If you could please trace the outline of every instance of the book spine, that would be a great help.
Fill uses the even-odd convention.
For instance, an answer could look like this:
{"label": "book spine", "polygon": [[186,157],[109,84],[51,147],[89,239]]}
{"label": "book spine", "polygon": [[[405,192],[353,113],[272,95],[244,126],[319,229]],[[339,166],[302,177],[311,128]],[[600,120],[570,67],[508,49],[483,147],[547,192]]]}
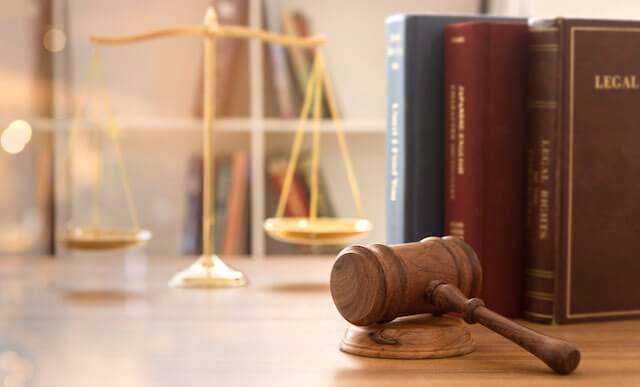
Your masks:
{"label": "book spine", "polygon": [[182,251],[182,255],[198,255],[202,253],[202,156],[191,156],[188,161],[185,186],[186,190]]}
{"label": "book spine", "polygon": [[[292,46],[289,46],[287,50],[297,83],[298,89],[302,95],[304,93],[306,88],[306,84],[310,74],[310,61],[304,48]],[[288,35],[303,37],[307,37],[300,34],[296,27],[295,17],[293,12],[288,9],[284,9],[282,13],[282,22],[283,32]]]}
{"label": "book spine", "polygon": [[222,253],[226,256],[240,255],[241,251],[241,246],[240,242],[243,224],[247,192],[247,172],[248,158],[246,152],[242,151],[238,151],[232,156],[230,191],[229,189],[227,215],[225,225],[225,232]]}
{"label": "book spine", "polygon": [[[234,39],[218,39],[216,45],[217,54],[216,59],[216,115],[220,117],[234,116],[233,108],[234,96],[243,85],[239,81],[246,66],[241,66],[242,51],[246,51],[246,44],[240,40]],[[215,7],[218,18],[218,23],[222,25],[248,25],[249,0],[214,0],[210,3]],[[196,117],[203,117],[203,66],[201,60],[198,66],[199,74],[192,114]]]}
{"label": "book spine", "polygon": [[[292,180],[290,189],[285,208],[285,213],[287,217],[294,217],[305,218],[309,216],[309,200],[308,195],[305,191],[304,187],[303,178],[297,170]],[[279,198],[283,190],[287,166],[285,161],[277,161],[274,161],[272,165],[268,167],[270,179],[275,190],[278,194]]]}
{"label": "book spine", "polygon": [[398,16],[386,21],[386,61],[387,95],[386,151],[386,169],[387,185],[386,200],[387,232],[386,241],[391,244],[405,242],[406,231],[405,206],[406,175],[405,162],[405,121],[404,117],[405,109],[405,21],[404,17]]}
{"label": "book spine", "polygon": [[484,82],[487,72],[485,59],[477,60],[486,57],[488,48],[486,44],[486,30],[482,24],[459,24],[447,26],[445,34],[445,162],[446,167],[445,184],[445,225],[447,233],[465,240],[479,255],[482,261],[484,191],[483,186],[483,144],[485,125],[482,108],[483,102],[477,97],[486,97]]}
{"label": "book spine", "polygon": [[558,137],[561,123],[559,118],[560,96],[560,29],[557,25],[531,26],[529,33],[529,82],[528,95],[527,200],[526,241],[527,251],[525,275],[524,317],[535,322],[551,323],[555,320],[556,286],[557,276],[556,265],[558,237],[559,185],[558,181],[559,175],[557,155]]}
{"label": "book spine", "polygon": [[[290,118],[294,117],[294,104],[292,96],[292,91],[290,83],[287,58],[286,57],[286,48],[275,44],[269,44],[269,48],[271,55],[273,75],[280,116],[283,118]],[[279,1],[275,0],[266,0],[264,3],[268,30],[275,33],[279,33],[282,31]]]}
{"label": "book spine", "polygon": [[[447,26],[445,30],[445,172],[445,230],[449,234],[465,240],[477,253],[482,265],[484,283],[482,297],[493,308],[505,304],[500,299],[504,295],[492,289],[502,285],[488,283],[495,278],[495,272],[499,271],[495,257],[488,257],[485,251],[484,241],[485,227],[492,227],[486,223],[485,214],[487,203],[485,196],[485,152],[491,152],[493,144],[485,143],[485,139],[488,135],[487,119],[489,115],[486,108],[496,102],[487,100],[493,96],[487,89],[487,82],[491,69],[489,63],[492,54],[487,38],[489,25],[485,23],[461,23]],[[505,314],[506,310],[498,308],[496,312]]]}
{"label": "book spine", "polygon": [[[318,172],[319,187],[317,211],[319,217],[335,217],[335,212],[331,203],[325,177],[322,168]],[[303,179],[304,190],[306,197],[310,197],[310,191],[312,176],[312,166],[310,157],[304,157],[300,164],[299,169]]]}
{"label": "book spine", "polygon": [[228,209],[228,204],[231,174],[231,159],[227,156],[223,156],[216,160],[217,166],[217,173],[215,187],[215,200],[214,239],[214,253],[221,255],[226,231],[225,227]]}

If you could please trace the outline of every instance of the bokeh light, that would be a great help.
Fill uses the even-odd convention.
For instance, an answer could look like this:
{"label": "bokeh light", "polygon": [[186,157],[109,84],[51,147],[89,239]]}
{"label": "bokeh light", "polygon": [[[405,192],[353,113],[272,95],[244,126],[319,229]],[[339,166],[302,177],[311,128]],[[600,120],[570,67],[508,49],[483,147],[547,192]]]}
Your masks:
{"label": "bokeh light", "polygon": [[0,352],[0,385],[4,387],[24,387],[30,385],[34,374],[35,368],[32,362],[15,352],[16,351],[8,351]]}
{"label": "bokeh light", "polygon": [[31,139],[32,135],[32,129],[30,124],[23,120],[15,120],[10,123],[0,136],[0,145],[4,151],[10,154],[16,154],[21,152]]}
{"label": "bokeh light", "polygon": [[27,122],[23,120],[13,120],[6,129],[16,133],[15,134],[25,145],[31,140],[32,134],[32,130],[31,125]]}
{"label": "bokeh light", "polygon": [[61,30],[56,28],[52,28],[44,33],[43,38],[43,44],[46,50],[53,52],[57,52],[61,51],[65,48],[66,44],[66,34]]}

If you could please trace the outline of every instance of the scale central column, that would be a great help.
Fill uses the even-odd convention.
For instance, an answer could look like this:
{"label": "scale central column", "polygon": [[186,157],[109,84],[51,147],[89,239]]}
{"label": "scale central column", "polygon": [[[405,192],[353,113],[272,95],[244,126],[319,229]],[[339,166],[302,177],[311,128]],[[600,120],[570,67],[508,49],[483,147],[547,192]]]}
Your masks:
{"label": "scale central column", "polygon": [[191,266],[175,275],[168,284],[172,287],[195,288],[230,287],[238,287],[247,285],[247,280],[243,273],[230,268],[218,257],[214,253],[215,210],[213,205],[215,188],[214,183],[214,126],[215,118],[216,38],[216,33],[218,29],[218,23],[214,9],[210,6],[205,15],[204,24],[207,32],[204,37],[204,63],[203,136],[203,146],[202,227],[202,256]]}
{"label": "scale central column", "polygon": [[214,235],[215,217],[213,205],[215,198],[212,193],[215,192],[213,175],[215,170],[213,152],[214,149],[213,136],[215,111],[216,106],[215,83],[216,61],[216,45],[215,30],[217,27],[217,21],[211,12],[207,11],[205,18],[205,25],[209,33],[204,36],[204,71],[203,78],[204,82],[203,115],[203,187],[202,206],[203,210],[202,217],[202,242],[203,264],[213,266],[212,256],[214,252]]}

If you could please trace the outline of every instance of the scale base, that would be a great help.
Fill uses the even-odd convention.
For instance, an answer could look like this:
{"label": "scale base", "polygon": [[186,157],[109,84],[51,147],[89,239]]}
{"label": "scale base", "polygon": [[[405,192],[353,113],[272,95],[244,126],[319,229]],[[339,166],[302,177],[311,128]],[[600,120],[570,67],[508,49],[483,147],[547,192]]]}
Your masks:
{"label": "scale base", "polygon": [[244,274],[227,266],[218,256],[214,255],[209,257],[202,256],[193,264],[187,268],[175,274],[169,282],[169,286],[173,288],[219,288],[242,287],[247,285],[247,280]]}
{"label": "scale base", "polygon": [[425,359],[450,357],[464,355],[472,352],[474,348],[472,337],[464,322],[457,318],[442,316],[423,315],[397,319],[387,324],[365,327],[349,326],[342,341],[340,348],[343,352],[355,355],[369,357],[395,359]]}

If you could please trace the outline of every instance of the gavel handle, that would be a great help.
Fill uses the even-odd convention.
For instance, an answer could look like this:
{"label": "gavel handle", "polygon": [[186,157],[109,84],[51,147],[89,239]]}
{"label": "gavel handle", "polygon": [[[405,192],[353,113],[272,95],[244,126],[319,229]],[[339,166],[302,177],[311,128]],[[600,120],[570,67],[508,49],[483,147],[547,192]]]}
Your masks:
{"label": "gavel handle", "polygon": [[547,336],[518,324],[485,307],[483,301],[477,298],[467,299],[457,287],[442,281],[432,281],[425,292],[430,303],[444,313],[451,312],[461,313],[467,323],[472,324],[477,322],[517,344],[540,359],[556,372],[560,374],[569,374],[578,366],[580,359],[580,352],[575,346],[565,341]]}

